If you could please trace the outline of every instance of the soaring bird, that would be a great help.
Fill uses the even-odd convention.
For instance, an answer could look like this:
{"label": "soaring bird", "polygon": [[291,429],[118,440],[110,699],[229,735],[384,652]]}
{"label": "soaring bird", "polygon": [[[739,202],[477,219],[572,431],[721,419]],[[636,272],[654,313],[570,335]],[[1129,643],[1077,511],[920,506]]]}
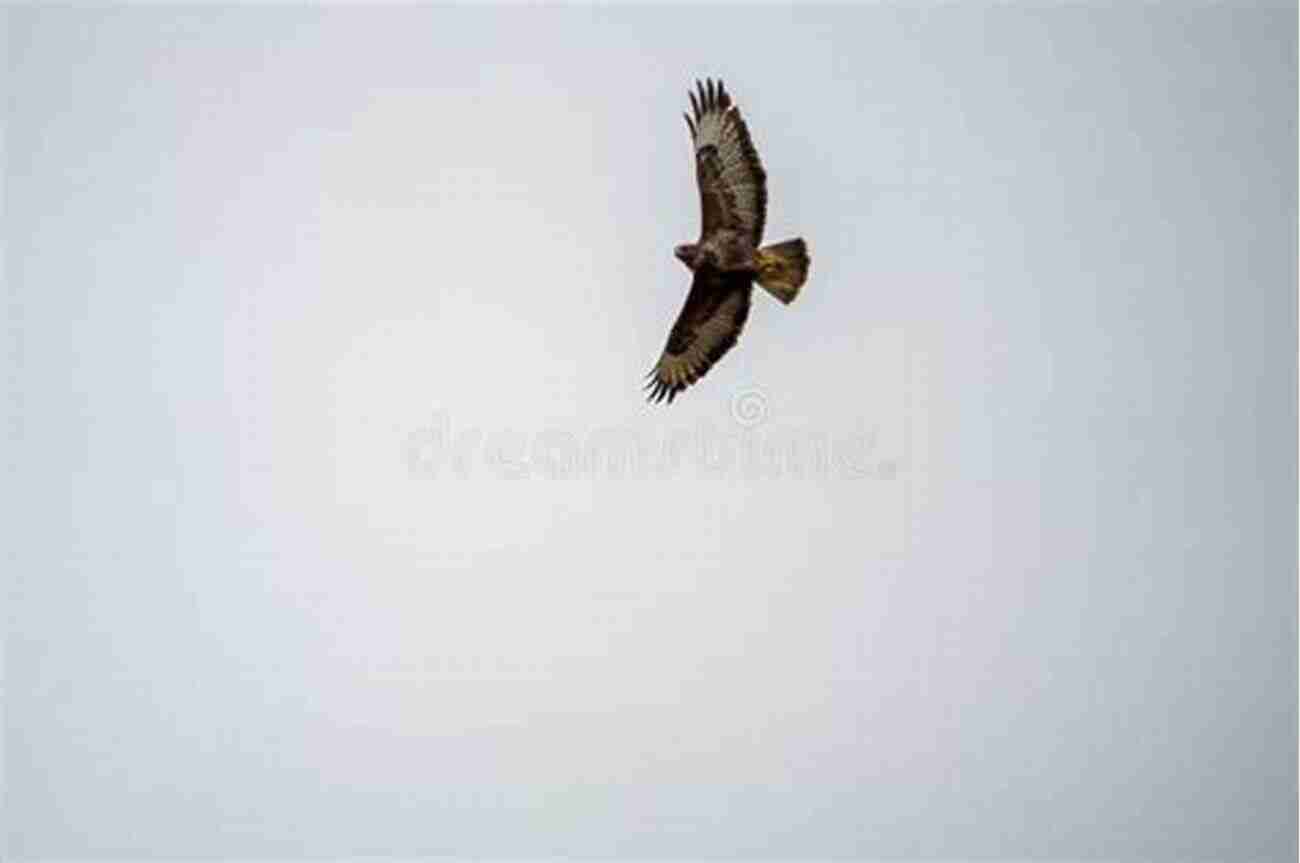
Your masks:
{"label": "soaring bird", "polygon": [[674,255],[694,274],[690,290],[659,360],[647,376],[650,402],[672,401],[676,395],[701,378],[736,342],[749,313],[752,288],[755,281],[785,305],[796,297],[807,278],[809,262],[805,241],[800,237],[760,248],[767,205],[766,175],[741,114],[721,81],[707,80],[690,93],[692,112],[684,115],[692,139],[701,207],[701,233],[698,242],[676,246]]}

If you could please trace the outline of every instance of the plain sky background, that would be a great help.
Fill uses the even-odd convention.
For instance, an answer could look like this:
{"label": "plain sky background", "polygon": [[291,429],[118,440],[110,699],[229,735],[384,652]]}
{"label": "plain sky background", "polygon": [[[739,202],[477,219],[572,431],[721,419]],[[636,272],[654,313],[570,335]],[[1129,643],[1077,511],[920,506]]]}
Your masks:
{"label": "plain sky background", "polygon": [[[1288,6],[972,4],[814,8],[6,8],[3,13],[6,456],[5,830],[15,858],[457,856],[1286,859],[1296,858],[1296,9]],[[740,346],[670,408],[642,405],[638,382],[660,351],[689,281],[670,249],[699,230],[683,108],[692,78],[722,76],[745,113],[770,176],[768,239],[809,238],[812,280],[789,309],[759,295]],[[700,455],[692,441],[735,447],[757,435],[866,442],[866,459],[772,477]],[[689,442],[675,470],[611,463],[566,474],[546,454],[628,437]]]}

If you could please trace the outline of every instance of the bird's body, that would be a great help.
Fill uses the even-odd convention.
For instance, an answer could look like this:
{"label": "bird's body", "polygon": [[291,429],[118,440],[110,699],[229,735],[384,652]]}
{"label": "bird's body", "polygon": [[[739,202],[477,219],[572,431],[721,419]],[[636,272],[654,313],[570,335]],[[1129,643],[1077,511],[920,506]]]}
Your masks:
{"label": "bird's body", "polygon": [[710,266],[718,270],[731,271],[746,271],[754,273],[756,266],[755,254],[757,250],[751,239],[744,231],[733,229],[719,229],[709,236],[701,238],[698,243],[679,247],[683,252],[677,255],[693,273],[703,266]]}
{"label": "bird's body", "polygon": [[721,82],[708,81],[691,94],[692,114],[685,115],[694,146],[702,215],[699,241],[678,246],[674,253],[694,275],[686,303],[673,327],[663,354],[649,376],[650,401],[673,400],[677,394],[703,376],[735,343],[748,316],[752,289],[755,282],[788,305],[806,280],[809,261],[802,238],[764,247],[760,246],[766,214],[766,176],[744,122]]}

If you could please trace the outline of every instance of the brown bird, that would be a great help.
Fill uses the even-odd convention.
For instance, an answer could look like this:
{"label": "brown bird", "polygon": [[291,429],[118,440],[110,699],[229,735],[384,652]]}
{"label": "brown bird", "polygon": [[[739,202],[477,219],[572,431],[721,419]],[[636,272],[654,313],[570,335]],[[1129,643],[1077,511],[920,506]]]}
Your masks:
{"label": "brown bird", "polygon": [[701,234],[698,243],[677,246],[674,253],[694,275],[690,291],[656,366],[648,374],[649,401],[673,400],[677,394],[701,378],[736,342],[749,312],[754,281],[786,305],[796,298],[808,275],[809,259],[802,237],[760,248],[767,204],[766,175],[741,114],[721,82],[707,81],[690,94],[692,113],[684,115],[693,141],[701,206]]}

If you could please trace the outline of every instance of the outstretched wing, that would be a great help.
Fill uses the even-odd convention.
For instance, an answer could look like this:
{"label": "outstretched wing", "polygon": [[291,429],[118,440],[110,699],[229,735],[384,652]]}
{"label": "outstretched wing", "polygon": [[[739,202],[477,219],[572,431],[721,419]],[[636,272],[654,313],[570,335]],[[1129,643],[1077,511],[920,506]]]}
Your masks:
{"label": "outstretched wing", "polygon": [[672,329],[666,346],[658,362],[648,375],[649,401],[662,401],[666,396],[670,404],[675,395],[702,377],[736,342],[749,313],[752,284],[750,277],[744,274],[722,272],[711,269],[697,270],[685,304]]}
{"label": "outstretched wing", "polygon": [[697,93],[690,94],[694,117],[686,115],[695,148],[697,180],[701,198],[702,218],[702,239],[723,228],[740,230],[751,238],[755,248],[760,244],[764,226],[767,197],[765,173],[738,108],[734,106],[722,83],[709,80],[706,85],[697,82]]}

